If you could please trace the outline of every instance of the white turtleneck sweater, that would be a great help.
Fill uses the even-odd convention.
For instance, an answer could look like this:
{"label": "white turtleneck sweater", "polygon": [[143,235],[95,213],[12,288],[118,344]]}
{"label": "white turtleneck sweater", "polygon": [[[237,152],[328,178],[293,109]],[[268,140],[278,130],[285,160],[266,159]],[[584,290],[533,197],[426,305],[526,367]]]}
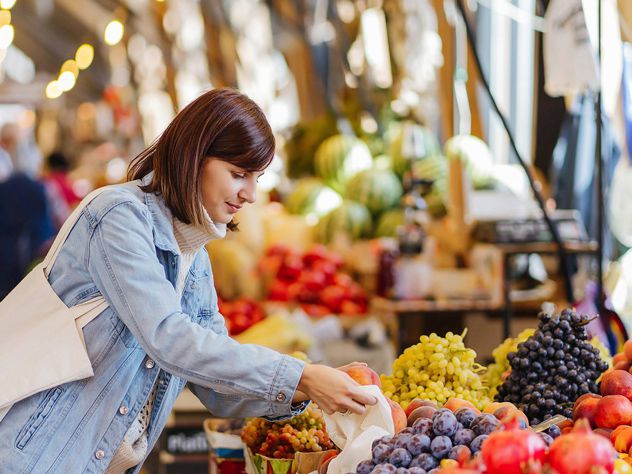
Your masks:
{"label": "white turtleneck sweater", "polygon": [[[148,448],[147,430],[158,385],[156,382],[145,404],[125,435],[121,444],[115,453],[105,474],[122,474],[127,470],[136,466],[146,457]],[[226,234],[226,224],[214,224],[204,209],[207,228],[186,224],[174,218],[173,223],[174,234],[180,250],[180,265],[175,288],[181,299],[185,281],[196,254],[208,241],[223,238]]]}

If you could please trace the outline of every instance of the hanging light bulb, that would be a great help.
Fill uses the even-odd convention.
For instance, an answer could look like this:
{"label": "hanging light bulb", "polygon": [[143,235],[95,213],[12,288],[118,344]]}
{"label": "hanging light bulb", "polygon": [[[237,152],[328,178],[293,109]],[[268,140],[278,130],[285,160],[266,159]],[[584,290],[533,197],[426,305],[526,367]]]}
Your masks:
{"label": "hanging light bulb", "polygon": [[0,29],[0,49],[8,49],[13,41],[14,37],[14,27],[9,24],[4,24]]}
{"label": "hanging light bulb", "polygon": [[9,10],[15,5],[16,1],[17,0],[0,0],[0,8],[4,9],[5,10]]}
{"label": "hanging light bulb", "polygon": [[9,25],[11,22],[11,12],[7,10],[0,10],[0,26]]}
{"label": "hanging light bulb", "polygon": [[74,86],[76,82],[76,79],[73,73],[69,71],[66,71],[61,73],[57,81],[61,90],[64,92],[71,90]]}
{"label": "hanging light bulb", "polygon": [[68,71],[72,73],[75,77],[75,78],[78,76],[79,72],[79,68],[75,60],[71,59],[65,61],[62,66],[60,70],[61,73]]}
{"label": "hanging light bulb", "polygon": [[118,44],[121,40],[123,36],[124,31],[124,27],[122,23],[117,20],[113,20],[106,26],[104,34],[104,39],[107,44],[111,46]]}
{"label": "hanging light bulb", "polygon": [[82,44],[77,50],[75,56],[75,60],[77,65],[79,69],[84,70],[90,66],[94,58],[94,48],[89,44]]}
{"label": "hanging light bulb", "polygon": [[60,87],[58,81],[53,81],[49,82],[46,88],[45,93],[47,98],[52,99],[58,98],[62,93],[63,92]]}

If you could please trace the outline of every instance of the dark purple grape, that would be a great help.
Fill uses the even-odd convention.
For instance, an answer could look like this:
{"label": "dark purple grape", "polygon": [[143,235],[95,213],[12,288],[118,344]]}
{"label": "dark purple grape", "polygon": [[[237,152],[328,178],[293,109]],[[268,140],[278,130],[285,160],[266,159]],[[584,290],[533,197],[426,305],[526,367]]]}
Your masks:
{"label": "dark purple grape", "polygon": [[429,436],[425,435],[413,435],[408,441],[406,445],[404,446],[411,454],[414,457],[424,452],[428,452],[430,449],[431,440]]}
{"label": "dark purple grape", "polygon": [[427,472],[423,469],[419,467],[410,467],[408,470],[410,474],[427,474]]}
{"label": "dark purple grape", "polygon": [[439,461],[433,457],[433,455],[429,453],[422,453],[416,457],[411,461],[410,468],[417,467],[429,471],[435,468],[439,465]]}
{"label": "dark purple grape", "polygon": [[441,435],[434,438],[431,443],[431,452],[434,457],[438,459],[442,459],[446,457],[452,447],[452,442],[450,438],[446,436]]}
{"label": "dark purple grape", "polygon": [[412,427],[407,427],[403,429],[398,433],[398,435],[407,434],[414,434]]}
{"label": "dark purple grape", "polygon": [[437,435],[441,435],[450,437],[456,432],[458,420],[452,412],[448,411],[449,412],[443,412],[433,417],[433,432]]}
{"label": "dark purple grape", "polygon": [[384,443],[379,443],[373,448],[372,453],[372,460],[375,464],[379,464],[387,461],[388,457],[391,453],[393,451],[393,447],[391,445]]}
{"label": "dark purple grape", "polygon": [[440,474],[440,469],[438,468],[434,468],[436,469],[433,469],[429,471],[428,470],[428,474]]}
{"label": "dark purple grape", "polygon": [[450,459],[456,460],[458,461],[461,456],[463,456],[462,452],[463,453],[467,453],[467,459],[471,453],[469,448],[466,446],[460,445],[456,445],[458,446],[453,446],[449,452],[447,457]]}
{"label": "dark purple grape", "polygon": [[387,463],[383,463],[385,464],[380,464],[376,466],[372,472],[374,474],[394,474],[397,468],[391,464]]}
{"label": "dark purple grape", "polygon": [[463,408],[458,409],[455,413],[456,418],[458,422],[462,424],[464,428],[469,428],[474,420],[477,416],[476,412],[470,408],[463,407]]}
{"label": "dark purple grape", "polygon": [[391,441],[393,437],[389,435],[386,435],[381,438],[379,438],[373,441],[372,444],[372,449],[379,443],[383,443],[387,444]]}
{"label": "dark purple grape", "polygon": [[415,434],[421,434],[430,436],[433,434],[432,429],[433,423],[431,419],[425,418],[418,418],[413,424],[413,430]]}
{"label": "dark purple grape", "polygon": [[553,439],[551,436],[544,432],[539,432],[541,433],[538,433],[543,440],[547,446],[549,446],[553,443]]}
{"label": "dark purple grape", "polygon": [[406,468],[402,467],[398,467],[395,472],[395,474],[409,474],[409,470]]}
{"label": "dark purple grape", "polygon": [[464,445],[469,446],[470,444],[477,435],[473,430],[469,429],[463,429],[459,430],[454,434],[453,439],[455,445]]}
{"label": "dark purple grape", "polygon": [[479,451],[480,451],[481,447],[483,443],[488,437],[488,435],[479,435],[472,441],[470,445],[470,449],[473,454]]}
{"label": "dark purple grape", "polygon": [[412,435],[408,434],[403,434],[403,436],[400,432],[394,439],[394,443],[393,443],[395,448],[406,448],[408,442],[412,437]]}
{"label": "dark purple grape", "polygon": [[370,474],[373,469],[374,469],[375,465],[371,460],[366,460],[359,463],[356,468],[356,473],[359,474]]}
{"label": "dark purple grape", "polygon": [[412,461],[412,457],[410,453],[404,448],[396,448],[391,453],[388,458],[388,462],[393,465],[397,467],[408,467],[411,461]]}

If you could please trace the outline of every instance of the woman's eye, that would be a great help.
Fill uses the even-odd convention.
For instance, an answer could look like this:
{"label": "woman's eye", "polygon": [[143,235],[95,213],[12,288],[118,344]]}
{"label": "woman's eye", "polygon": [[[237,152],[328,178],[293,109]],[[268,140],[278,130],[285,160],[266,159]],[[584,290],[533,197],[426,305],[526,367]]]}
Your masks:
{"label": "woman's eye", "polygon": [[233,177],[237,179],[243,179],[245,178],[245,174],[235,173],[237,172],[232,172]]}

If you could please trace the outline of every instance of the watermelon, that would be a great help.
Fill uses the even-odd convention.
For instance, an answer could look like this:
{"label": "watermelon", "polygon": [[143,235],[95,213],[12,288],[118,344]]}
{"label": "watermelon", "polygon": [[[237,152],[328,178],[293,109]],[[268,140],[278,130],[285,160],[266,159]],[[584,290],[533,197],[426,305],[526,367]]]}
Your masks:
{"label": "watermelon", "polygon": [[366,170],[359,173],[348,182],[346,197],[363,204],[374,214],[378,214],[392,207],[398,203],[403,193],[402,186],[398,177],[394,172],[387,170],[383,170],[375,169]]}
{"label": "watermelon", "polygon": [[458,135],[451,138],[445,143],[444,150],[445,154],[448,159],[459,159],[463,161],[466,169],[471,178],[474,189],[483,189],[491,187],[494,181],[492,173],[493,163],[493,158],[487,144],[479,138],[471,135]]}
{"label": "watermelon", "polygon": [[394,129],[390,131],[389,146],[389,154],[391,158],[393,170],[400,176],[403,176],[410,167],[412,163],[431,155],[435,155],[441,152],[441,147],[435,134],[430,130],[413,122],[407,121],[396,125]]}
{"label": "watermelon", "polygon": [[320,219],[316,227],[316,237],[319,242],[328,243],[332,241],[338,233],[346,234],[350,239],[355,240],[369,237],[371,232],[372,222],[370,212],[363,204],[349,200],[345,200],[340,206],[324,216]]}
{"label": "watermelon", "polygon": [[325,185],[322,181],[316,178],[304,178],[297,181],[294,189],[287,197],[285,201],[285,207],[290,214],[305,215],[314,213],[319,216],[322,216],[341,204],[342,200],[341,196],[330,188]]}
{"label": "watermelon", "polygon": [[405,217],[404,210],[398,208],[389,210],[383,213],[378,222],[374,235],[376,237],[397,237],[397,228],[405,223]]}
{"label": "watermelon", "polygon": [[372,156],[366,144],[354,136],[340,134],[328,138],[321,143],[317,149],[314,158],[314,163],[316,174],[328,185],[338,192],[343,193],[346,183],[356,174],[361,171],[371,168],[372,164]]}

